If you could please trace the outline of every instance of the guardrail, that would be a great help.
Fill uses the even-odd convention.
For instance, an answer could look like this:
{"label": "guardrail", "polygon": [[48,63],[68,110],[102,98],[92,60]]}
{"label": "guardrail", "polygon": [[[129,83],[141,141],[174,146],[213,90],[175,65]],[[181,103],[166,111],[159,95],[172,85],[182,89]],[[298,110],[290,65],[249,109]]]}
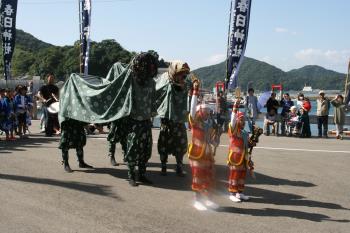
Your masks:
{"label": "guardrail", "polygon": [[[316,124],[318,123],[317,116],[315,115],[309,115],[310,123],[311,124]],[[332,115],[330,115],[328,119],[328,123],[330,124],[334,123],[334,116]],[[346,116],[345,119],[345,125],[350,125],[350,116]],[[265,114],[259,114],[258,119],[259,120],[264,120]]]}

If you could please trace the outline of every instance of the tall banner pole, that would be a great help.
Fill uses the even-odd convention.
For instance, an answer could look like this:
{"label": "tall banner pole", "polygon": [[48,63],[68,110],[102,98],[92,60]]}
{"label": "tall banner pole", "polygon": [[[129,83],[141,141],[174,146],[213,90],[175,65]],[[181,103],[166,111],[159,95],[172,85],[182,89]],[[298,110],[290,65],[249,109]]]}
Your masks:
{"label": "tall banner pole", "polygon": [[[232,10],[232,18],[230,21],[229,44],[228,47],[226,83],[228,89],[235,89],[238,85],[238,75],[239,69],[244,59],[244,55],[246,47],[248,35],[249,28],[249,24],[251,5],[251,0],[236,0],[231,0]],[[234,5],[233,1],[235,1]]]}
{"label": "tall banner pole", "polygon": [[226,85],[225,88],[227,92],[228,88],[228,81],[229,73],[228,75],[229,69],[229,58],[230,54],[229,53],[230,49],[230,44],[231,38],[230,40],[231,28],[232,17],[233,5],[233,1],[231,0],[230,6],[229,21],[228,33],[227,48],[226,65],[226,75],[225,80]]}
{"label": "tall banner pole", "polygon": [[81,37],[80,35],[81,41],[81,59],[80,70],[82,74],[83,72],[85,76],[88,75],[88,64],[89,60],[90,42],[90,35],[91,29],[90,31],[91,25],[91,0],[82,0],[80,8],[81,12],[80,17],[80,31]]}
{"label": "tall banner pole", "polygon": [[82,25],[82,8],[81,10],[82,2],[84,0],[78,0],[79,17],[79,42],[80,40],[79,47],[79,70],[80,72],[78,73],[82,74],[83,72],[83,61],[82,44],[82,29],[81,31]]}
{"label": "tall banner pole", "polygon": [[4,71],[4,77],[6,81],[11,78],[11,62],[15,46],[16,32],[16,20],[17,8],[18,0],[1,0],[0,14],[0,20],[2,44]]}
{"label": "tall banner pole", "polygon": [[345,85],[345,100],[347,105],[349,105],[350,103],[350,84],[349,80],[350,74],[350,60],[349,58],[348,69]]}

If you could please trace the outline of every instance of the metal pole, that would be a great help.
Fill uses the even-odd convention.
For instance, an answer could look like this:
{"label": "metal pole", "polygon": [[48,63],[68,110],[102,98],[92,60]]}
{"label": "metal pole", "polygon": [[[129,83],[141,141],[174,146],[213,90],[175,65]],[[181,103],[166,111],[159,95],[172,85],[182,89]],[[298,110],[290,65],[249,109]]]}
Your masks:
{"label": "metal pole", "polygon": [[79,10],[79,33],[80,37],[79,50],[79,64],[80,74],[84,73],[83,72],[83,68],[82,63],[83,65],[82,58],[82,54],[83,56],[82,51],[82,13],[81,4],[83,0],[78,0]]}
{"label": "metal pole", "polygon": [[350,69],[350,60],[349,58],[348,68],[347,77],[346,75],[345,87],[344,94],[347,104],[350,100],[348,98],[347,100],[348,94],[349,90],[350,92],[349,88],[350,82],[349,84]]}
{"label": "metal pole", "polygon": [[225,77],[226,92],[228,89],[228,83],[229,79],[228,74],[229,56],[230,52],[229,53],[230,47],[230,42],[231,36],[230,38],[231,33],[231,29],[232,15],[232,7],[233,3],[232,5],[233,0],[231,0],[230,9],[229,23],[228,32],[228,36],[227,49],[226,66],[226,79]]}

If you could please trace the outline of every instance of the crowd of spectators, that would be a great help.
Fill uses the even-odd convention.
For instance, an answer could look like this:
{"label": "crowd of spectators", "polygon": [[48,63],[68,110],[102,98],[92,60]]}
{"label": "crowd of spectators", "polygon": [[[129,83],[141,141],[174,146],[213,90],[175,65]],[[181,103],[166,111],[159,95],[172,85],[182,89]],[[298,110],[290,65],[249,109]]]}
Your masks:
{"label": "crowd of spectators", "polygon": [[28,87],[24,85],[19,85],[14,89],[0,89],[0,132],[5,135],[5,140],[12,141],[18,139],[26,138],[28,135],[29,127],[31,124],[32,115],[33,111],[33,101],[32,97],[28,93]]}

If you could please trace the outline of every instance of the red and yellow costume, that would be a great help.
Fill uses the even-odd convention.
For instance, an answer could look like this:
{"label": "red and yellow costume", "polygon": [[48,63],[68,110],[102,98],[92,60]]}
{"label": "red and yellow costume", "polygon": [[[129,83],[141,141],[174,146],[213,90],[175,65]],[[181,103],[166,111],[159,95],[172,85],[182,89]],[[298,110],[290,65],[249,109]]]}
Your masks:
{"label": "red and yellow costume", "polygon": [[203,105],[197,106],[197,93],[195,90],[192,97],[191,106],[191,111],[189,117],[189,123],[191,128],[192,136],[192,140],[189,145],[188,152],[189,159],[192,172],[192,190],[203,194],[207,194],[209,190],[213,188],[214,180],[214,146],[216,146],[218,140],[217,135],[215,129],[215,122],[211,118],[203,119],[201,113],[207,106]]}
{"label": "red and yellow costume", "polygon": [[244,129],[244,122],[242,127],[242,121],[244,118],[244,114],[240,112],[237,113],[233,112],[231,122],[229,126],[228,134],[230,138],[229,152],[228,156],[228,160],[227,162],[230,169],[229,178],[229,192],[232,193],[243,192],[244,188],[247,170],[251,164],[250,156],[248,152],[249,141],[248,134]]}

